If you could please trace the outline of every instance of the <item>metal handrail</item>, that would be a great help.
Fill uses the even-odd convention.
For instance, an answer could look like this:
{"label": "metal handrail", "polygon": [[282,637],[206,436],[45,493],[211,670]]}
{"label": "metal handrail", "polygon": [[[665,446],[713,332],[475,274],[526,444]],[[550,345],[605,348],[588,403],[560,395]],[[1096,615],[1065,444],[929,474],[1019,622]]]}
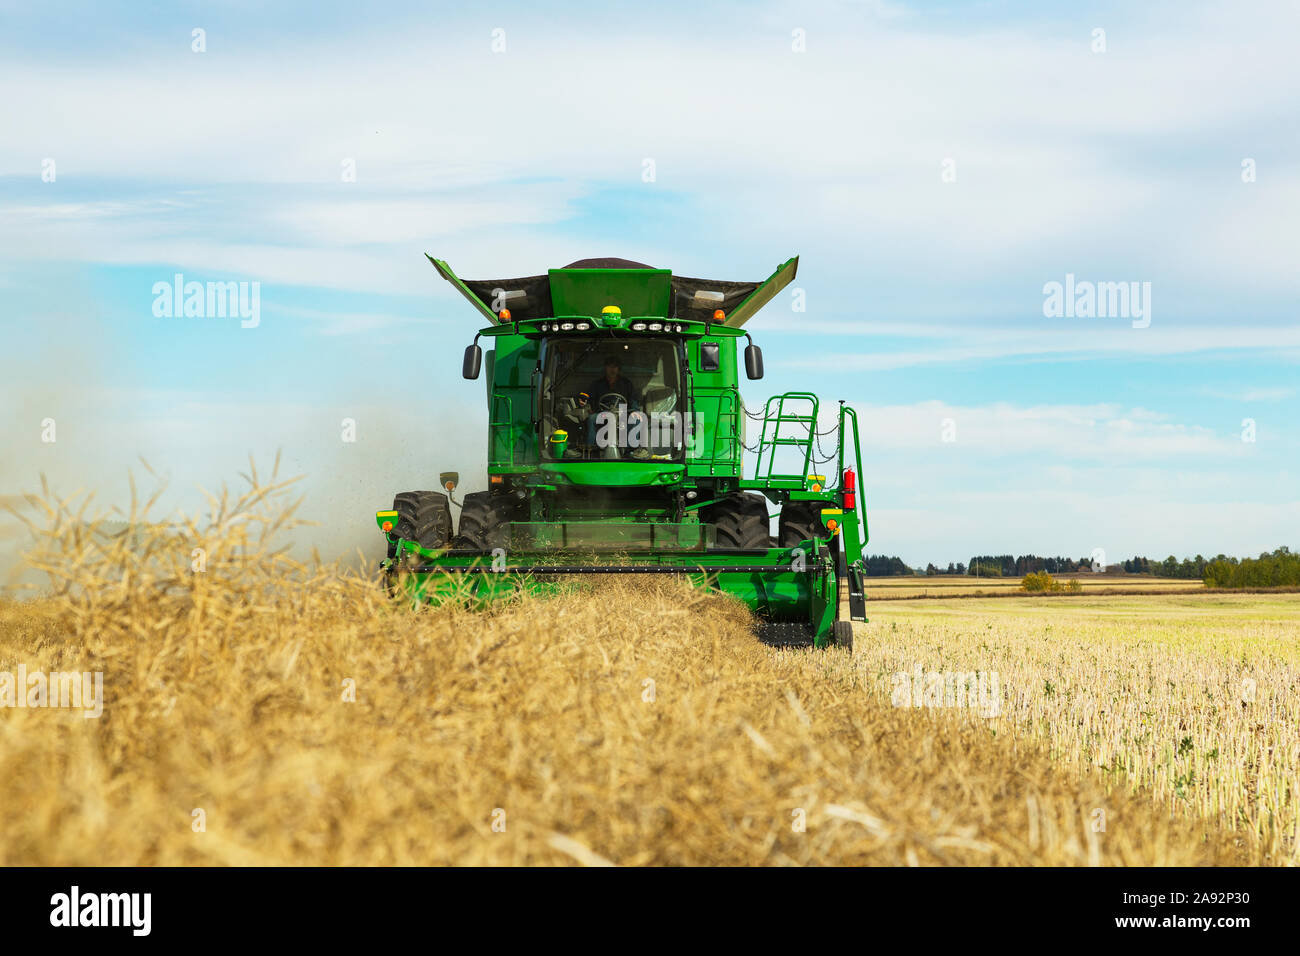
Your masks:
{"label": "metal handrail", "polygon": [[863,545],[869,540],[864,494],[864,475],[862,463],[856,411],[841,400],[839,420],[840,428],[839,476],[842,476],[844,471],[844,441],[846,417],[851,418],[857,481],[855,508],[855,513],[858,518],[862,534]]}
{"label": "metal handrail", "polygon": [[[730,417],[731,423],[731,429],[726,439],[729,448],[734,448],[734,444],[739,442],[739,419],[738,415],[739,403],[739,392],[734,386],[716,395],[718,400],[716,422],[713,438],[710,461],[715,463],[718,461],[717,446],[723,431],[723,424],[724,417]],[[724,396],[730,403],[730,410],[724,412],[723,405]],[[731,462],[734,456],[728,455],[726,461]]]}
{"label": "metal handrail", "polygon": [[[758,446],[754,480],[805,480],[812,461],[819,405],[819,398],[811,392],[788,392],[769,398],[765,406]],[[781,440],[781,424],[808,424],[807,441],[802,443],[804,448],[804,458],[801,474],[774,473],[776,449],[781,444],[794,444],[790,441]],[[786,413],[786,401],[808,401],[812,410],[807,415]],[[769,424],[773,425],[770,440],[768,433]],[[764,451],[768,456],[764,468]],[[775,417],[772,409],[775,402]]]}
{"label": "metal handrail", "polygon": [[[492,411],[495,415],[497,401],[504,401],[507,406],[507,416],[506,420],[490,419],[489,424],[489,455],[493,456],[489,467],[515,467],[515,447],[519,441],[519,436],[515,434],[514,426],[513,401],[511,396],[493,392],[493,398]],[[497,435],[497,428],[506,428],[506,443],[508,447],[508,462],[495,457]]]}

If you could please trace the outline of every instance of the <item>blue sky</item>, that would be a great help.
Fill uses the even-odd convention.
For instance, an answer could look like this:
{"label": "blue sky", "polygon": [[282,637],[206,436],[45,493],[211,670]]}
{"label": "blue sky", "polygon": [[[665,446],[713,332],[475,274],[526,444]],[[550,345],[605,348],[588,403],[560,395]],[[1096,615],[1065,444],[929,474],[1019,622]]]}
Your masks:
{"label": "blue sky", "polygon": [[[35,488],[43,472],[61,489],[94,488],[106,505],[124,496],[126,471],[143,457],[170,479],[169,505],[195,506],[196,488],[234,480],[250,453],[265,462],[282,449],[326,551],[375,546],[370,515],[393,495],[451,467],[481,487],[485,420],[481,383],[463,383],[457,365],[477,319],[424,260],[427,250],[470,279],[527,275],[586,256],[621,255],[696,276],[756,280],[796,253],[805,312],[787,292],[752,322],[769,377],[744,389],[751,404],[788,387],[854,403],[862,418],[873,551],[942,564],[978,553],[1253,554],[1300,538],[1300,401],[1300,77],[1293,50],[1300,14],[1295,4],[1055,4],[889,3],[645,5],[387,5],[380,11],[349,4],[68,4],[54,10],[0,2],[0,284],[1,499]],[[1151,283],[1151,325],[1136,329],[1127,318],[1045,318],[1043,286],[1069,274],[1088,281]],[[152,286],[180,272],[187,280],[260,282],[260,320],[155,317]],[[341,419],[357,421],[357,442],[341,442]],[[41,441],[43,419],[56,419],[58,441]]]}

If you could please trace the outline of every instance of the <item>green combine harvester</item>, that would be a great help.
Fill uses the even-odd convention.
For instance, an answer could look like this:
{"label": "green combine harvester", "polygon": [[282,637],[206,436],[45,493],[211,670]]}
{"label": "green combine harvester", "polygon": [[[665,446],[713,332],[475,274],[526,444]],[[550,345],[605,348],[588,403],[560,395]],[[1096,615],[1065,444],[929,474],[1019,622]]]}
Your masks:
{"label": "green combine harvester", "polygon": [[[389,591],[415,601],[483,603],[520,590],[555,590],[571,574],[676,574],[744,600],[762,622],[760,639],[776,645],[852,646],[852,621],[865,621],[863,546],[867,539],[867,519],[855,485],[862,472],[855,411],[840,401],[833,424],[821,421],[818,398],[812,392],[789,392],[769,398],[760,411],[746,408],[739,391],[739,339],[749,380],[763,376],[762,354],[743,327],[796,276],[797,256],[784,263],[764,283],[694,279],[623,259],[587,259],[536,277],[478,281],[460,280],[445,262],[428,257],[440,273],[487,321],[464,352],[463,378],[478,379],[485,358],[478,339],[487,337],[488,489],[454,498],[458,475],[443,472],[440,491],[405,491],[375,517],[389,545],[383,571]],[[754,463],[750,478],[742,472],[746,452]]]}

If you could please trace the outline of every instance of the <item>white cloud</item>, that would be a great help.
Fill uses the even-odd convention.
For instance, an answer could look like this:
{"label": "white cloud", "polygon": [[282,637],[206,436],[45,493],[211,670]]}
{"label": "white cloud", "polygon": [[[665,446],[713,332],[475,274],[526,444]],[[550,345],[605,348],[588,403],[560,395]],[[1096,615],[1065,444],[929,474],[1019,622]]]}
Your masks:
{"label": "white cloud", "polygon": [[[1126,320],[1072,320],[1070,328],[1060,325],[1064,320],[1027,319],[1025,330],[972,332],[967,327],[943,336],[955,344],[921,349],[882,350],[866,353],[846,353],[835,356],[836,368],[855,371],[876,371],[940,364],[1039,357],[1064,359],[1100,356],[1171,356],[1214,351],[1251,350],[1285,358],[1295,358],[1291,350],[1300,349],[1300,327],[1255,326],[1245,327],[1226,322],[1218,326],[1195,325],[1170,319],[1145,329],[1126,328]],[[796,368],[825,368],[825,358],[784,359],[781,364]],[[853,335],[858,331],[855,323],[824,323],[842,330],[839,334]],[[938,336],[923,329],[917,335]]]}
{"label": "white cloud", "polygon": [[1240,402],[1278,402],[1296,396],[1298,392],[1297,388],[1290,386],[1269,387],[1265,386],[1255,386],[1235,389],[1203,388],[1198,390],[1200,394],[1219,399]]}
{"label": "white cloud", "polygon": [[[1044,463],[1096,460],[1119,465],[1141,460],[1160,461],[1174,455],[1231,459],[1245,453],[1238,436],[1223,437],[1204,427],[1167,421],[1167,417],[1141,408],[1124,409],[1115,404],[1015,406],[1007,403],[961,407],[934,400],[909,405],[865,406],[856,404],[863,446],[873,450],[884,449],[930,450],[957,464],[972,454],[983,460],[1029,455]],[[955,441],[944,442],[944,424],[950,420]]]}
{"label": "white cloud", "polygon": [[419,197],[318,200],[285,203],[276,209],[271,219],[282,227],[284,233],[310,243],[336,245],[421,243],[469,232],[558,222],[569,215],[568,205],[582,192],[572,186],[548,185],[531,187],[501,186],[476,199]]}
{"label": "white cloud", "polygon": [[[341,335],[378,332],[400,326],[417,326],[429,334],[437,327],[446,327],[447,320],[425,316],[415,317],[373,312],[339,312],[290,306],[279,306],[267,318],[268,322],[280,315],[309,320],[317,325],[322,335]],[[457,329],[463,329],[464,323],[456,322]]]}
{"label": "white cloud", "polygon": [[[1023,29],[936,32],[924,18],[834,7],[808,11],[809,53],[789,53],[788,11],[778,6],[734,20],[710,12],[728,37],[668,20],[619,35],[615,58],[605,33],[526,13],[510,17],[508,53],[494,56],[477,21],[440,23],[433,56],[431,28],[362,29],[347,38],[302,37],[273,55],[229,42],[203,56],[156,55],[129,69],[115,60],[36,63],[13,57],[0,67],[0,87],[25,90],[9,103],[8,133],[0,143],[0,172],[36,177],[33,154],[58,159],[60,184],[104,176],[143,182],[338,184],[341,160],[356,159],[359,186],[411,192],[370,208],[343,197],[306,204],[270,197],[265,219],[301,228],[300,241],[330,244],[413,241],[486,227],[553,223],[572,210],[576,189],[555,188],[537,208],[538,191],[520,188],[516,201],[450,207],[421,195],[519,180],[602,183],[690,194],[700,203],[710,236],[732,245],[772,235],[833,236],[837,246],[912,270],[966,278],[1009,267],[1047,243],[1084,242],[1205,280],[1293,291],[1298,283],[1287,240],[1300,211],[1300,172],[1263,154],[1257,184],[1240,184],[1235,154],[1222,157],[1223,168],[1186,171],[1163,154],[1216,133],[1240,142],[1239,153],[1266,152],[1283,117],[1300,96],[1300,76],[1291,67],[1296,9],[1270,6],[1269,30],[1228,6],[1212,6],[1158,26],[1136,14],[1110,28],[1110,53],[1090,54],[1086,29],[1034,23]],[[958,182],[941,184],[939,165],[948,156],[957,162]],[[657,183],[641,184],[642,160],[657,161]]]}

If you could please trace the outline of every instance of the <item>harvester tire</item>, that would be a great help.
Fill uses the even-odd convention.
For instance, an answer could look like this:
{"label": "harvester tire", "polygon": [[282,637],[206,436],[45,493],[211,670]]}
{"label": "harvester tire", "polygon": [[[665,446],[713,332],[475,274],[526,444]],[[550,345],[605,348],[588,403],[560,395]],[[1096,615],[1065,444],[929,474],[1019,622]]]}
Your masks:
{"label": "harvester tire", "polygon": [[832,634],[834,645],[846,648],[851,654],[853,650],[853,626],[851,621],[845,620],[838,620],[833,623]]}
{"label": "harvester tire", "polygon": [[796,547],[802,541],[818,538],[826,541],[832,537],[832,532],[823,524],[820,512],[825,505],[821,502],[795,501],[787,501],[782,507],[778,524],[778,546],[784,548]]}
{"label": "harvester tire", "polygon": [[737,492],[703,509],[702,519],[716,527],[715,546],[721,550],[767,550],[771,545],[767,500],[761,495]]}
{"label": "harvester tire", "polygon": [[498,548],[509,548],[509,524],[514,518],[519,506],[516,500],[505,495],[493,495],[488,491],[467,494],[464,498],[460,516],[459,529],[455,542],[455,548],[489,553]]}
{"label": "harvester tire", "polygon": [[[400,538],[414,542],[426,549],[436,549],[446,547],[450,542],[452,534],[452,522],[447,495],[432,491],[411,491],[396,494],[392,509],[398,512],[398,521],[393,532]],[[389,558],[395,557],[396,545],[389,544]]]}

